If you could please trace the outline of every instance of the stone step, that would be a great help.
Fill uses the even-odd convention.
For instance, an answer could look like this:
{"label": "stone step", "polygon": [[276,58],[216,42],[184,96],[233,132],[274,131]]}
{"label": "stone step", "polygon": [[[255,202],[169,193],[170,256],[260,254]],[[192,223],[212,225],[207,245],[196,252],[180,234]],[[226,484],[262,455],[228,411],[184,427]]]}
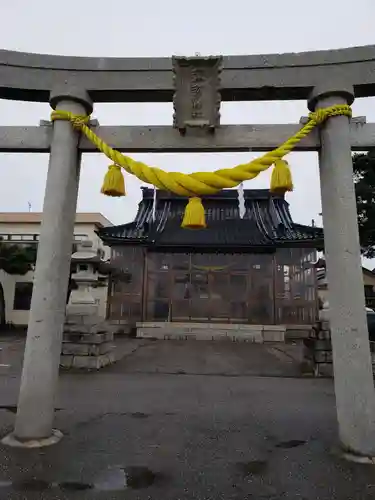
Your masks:
{"label": "stone step", "polygon": [[243,342],[253,342],[257,343],[270,342],[284,342],[286,329],[283,325],[257,325],[235,324],[197,323],[147,322],[137,323],[137,338],[154,338],[162,340],[206,340]]}

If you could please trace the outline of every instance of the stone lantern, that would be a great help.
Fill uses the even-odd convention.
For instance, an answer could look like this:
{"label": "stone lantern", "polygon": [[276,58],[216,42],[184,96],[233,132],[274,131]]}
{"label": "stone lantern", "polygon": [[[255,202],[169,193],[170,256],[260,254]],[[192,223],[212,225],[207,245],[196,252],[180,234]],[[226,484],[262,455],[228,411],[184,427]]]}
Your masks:
{"label": "stone lantern", "polygon": [[113,328],[99,316],[98,311],[99,307],[92,293],[93,286],[99,282],[99,273],[103,273],[105,265],[93,249],[93,243],[89,241],[84,241],[79,244],[78,250],[72,256],[72,264],[76,264],[76,271],[72,274],[71,279],[76,284],[76,288],[72,290],[67,307],[67,312],[64,330],[60,365],[64,368],[99,369],[114,362],[115,358],[113,348]]}
{"label": "stone lantern", "polygon": [[67,309],[67,314],[85,314],[98,315],[98,306],[92,294],[92,288],[98,281],[98,266],[101,260],[93,249],[93,245],[92,241],[88,240],[80,243],[76,252],[72,256],[72,264],[76,264],[76,271],[71,275],[71,279],[73,280],[77,287],[71,291],[69,303]]}

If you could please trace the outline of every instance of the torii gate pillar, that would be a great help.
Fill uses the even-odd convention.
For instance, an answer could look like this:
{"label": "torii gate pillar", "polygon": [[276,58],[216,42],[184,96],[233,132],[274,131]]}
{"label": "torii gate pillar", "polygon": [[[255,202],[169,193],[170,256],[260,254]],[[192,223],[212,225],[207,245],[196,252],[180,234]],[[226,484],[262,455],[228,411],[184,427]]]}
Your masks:
{"label": "torii gate pillar", "polygon": [[[340,442],[347,451],[366,456],[375,456],[375,395],[366,314],[355,196],[351,150],[349,118],[343,116],[328,118],[321,128],[321,149],[319,155],[321,192],[324,228],[325,252],[329,290],[330,318],[333,354],[335,390]],[[341,84],[336,86],[325,85],[314,89],[309,99],[308,105],[311,111],[337,104],[351,104],[354,100],[354,92],[351,86],[346,87]]]}
{"label": "torii gate pillar", "polygon": [[[80,169],[80,154],[78,148],[79,132],[75,131],[69,121],[56,121],[53,126],[53,131],[40,237],[25,351],[19,399],[14,433],[4,438],[3,443],[13,446],[37,447],[52,444],[61,439],[61,432],[53,430],[54,406],[57,387],[62,334],[65,317],[70,262],[71,258]],[[53,108],[68,111],[82,116],[92,113],[92,102],[86,92],[68,85],[64,85],[51,92],[50,103]]]}

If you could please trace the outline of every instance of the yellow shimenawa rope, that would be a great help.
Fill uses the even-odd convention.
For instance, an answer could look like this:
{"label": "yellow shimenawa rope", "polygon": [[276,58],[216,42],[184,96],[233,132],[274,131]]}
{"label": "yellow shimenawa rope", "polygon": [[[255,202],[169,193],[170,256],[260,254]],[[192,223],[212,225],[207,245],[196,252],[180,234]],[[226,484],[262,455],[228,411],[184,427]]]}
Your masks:
{"label": "yellow shimenawa rope", "polygon": [[342,115],[351,117],[352,113],[349,105],[335,105],[310,113],[308,122],[294,135],[277,148],[250,162],[238,165],[230,169],[222,169],[211,172],[199,172],[188,174],[177,172],[167,172],[158,168],[148,166],[142,162],[136,161],[112,148],[96,135],[89,127],[90,116],[75,115],[66,111],[57,110],[52,112],[51,121],[60,120],[70,121],[74,128],[81,130],[90,141],[113,162],[108,171],[103,185],[102,192],[110,196],[123,196],[125,192],[123,177],[119,167],[132,174],[145,183],[151,184],[160,189],[167,190],[190,198],[185,214],[182,226],[193,228],[205,227],[204,210],[199,197],[203,195],[214,194],[225,188],[232,188],[247,180],[254,178],[274,164],[275,166],[271,180],[271,191],[291,191],[293,187],[290,171],[286,162],[281,159],[293,150],[295,146],[313,130],[316,126],[321,124],[330,117]]}

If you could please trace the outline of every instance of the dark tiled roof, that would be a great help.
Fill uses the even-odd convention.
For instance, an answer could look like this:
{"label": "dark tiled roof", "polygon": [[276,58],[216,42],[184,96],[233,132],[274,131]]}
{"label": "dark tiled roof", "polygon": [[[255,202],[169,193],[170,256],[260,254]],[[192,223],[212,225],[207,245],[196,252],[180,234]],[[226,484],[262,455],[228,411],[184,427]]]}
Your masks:
{"label": "dark tiled roof", "polygon": [[207,228],[199,230],[184,229],[180,227],[187,200],[181,197],[162,191],[157,191],[156,216],[155,221],[152,220],[153,206],[153,189],[143,188],[143,195],[135,220],[127,224],[100,229],[99,235],[107,244],[114,244],[122,242],[136,242],[156,246],[240,247],[261,248],[296,245],[301,246],[322,246],[323,234],[321,229],[294,223],[291,217],[288,204],[282,196],[271,195],[268,190],[244,190],[246,212],[244,218],[240,220],[238,205],[238,196],[236,190],[224,190],[218,194],[202,197],[206,215]]}

